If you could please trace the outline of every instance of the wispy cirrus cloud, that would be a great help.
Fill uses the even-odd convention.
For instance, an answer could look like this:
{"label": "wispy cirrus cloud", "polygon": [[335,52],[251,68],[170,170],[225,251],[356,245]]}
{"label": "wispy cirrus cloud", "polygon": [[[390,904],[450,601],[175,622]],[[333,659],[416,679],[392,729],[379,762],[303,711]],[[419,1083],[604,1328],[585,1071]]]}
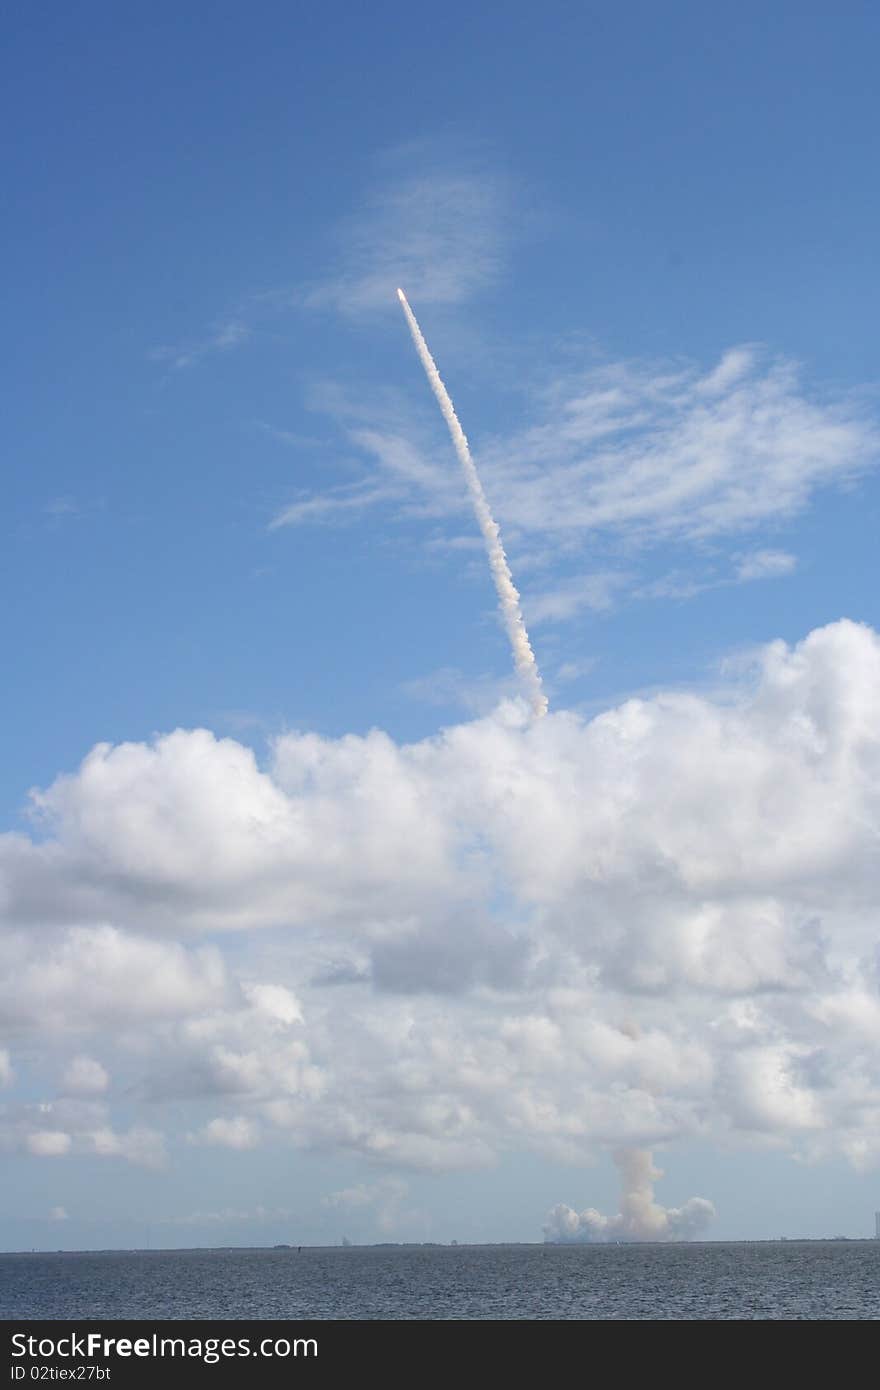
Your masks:
{"label": "wispy cirrus cloud", "polygon": [[[612,363],[557,382],[532,402],[536,423],[511,434],[494,434],[476,445],[482,476],[505,525],[521,535],[574,540],[598,532],[622,534],[640,546],[671,539],[698,541],[748,531],[798,513],[820,488],[850,482],[876,463],[880,442],[876,423],[854,400],[813,400],[802,386],[794,363],[767,359],[758,349],[732,349],[708,375],[693,367],[651,367],[637,363]],[[357,427],[349,401],[345,421],[347,439],[368,458],[400,500],[440,513],[459,510],[461,490],[442,443],[402,435],[399,418]],[[778,573],[789,566],[778,551],[763,550],[763,570]]]}
{"label": "wispy cirrus cloud", "polygon": [[44,507],[45,514],[56,521],[66,518],[79,518],[83,513],[82,504],[70,496],[58,496],[51,499]]}
{"label": "wispy cirrus cloud", "polygon": [[338,229],[336,267],[327,277],[303,291],[303,302],[310,307],[329,306],[343,313],[356,315],[379,310],[397,312],[396,287],[403,284],[420,305],[458,305],[497,279],[506,259],[506,249],[511,237],[506,222],[512,196],[508,183],[491,173],[443,166],[395,177],[375,190],[360,210],[345,221]]}
{"label": "wispy cirrus cloud", "polygon": [[329,382],[310,389],[309,408],[335,422],[343,441],[342,453],[347,471],[357,470],[357,476],[348,481],[335,483],[319,492],[301,493],[277,511],[268,529],[308,523],[340,524],[350,520],[368,508],[382,503],[401,515],[443,519],[467,509],[457,473],[444,453],[433,446],[431,433],[420,416],[397,393],[385,391],[356,392]]}
{"label": "wispy cirrus cloud", "polygon": [[[847,486],[876,464],[880,442],[876,421],[857,397],[828,398],[806,388],[795,364],[748,346],[729,350],[709,372],[692,364],[617,362],[566,375],[532,393],[526,406],[533,423],[474,443],[481,473],[519,572],[551,568],[553,581],[523,594],[529,621],[566,621],[584,610],[605,611],[629,591],[641,598],[689,598],[704,590],[792,574],[797,558],[784,549],[758,545],[744,550],[742,541],[795,518],[823,488]],[[467,503],[446,443],[405,402],[385,396],[362,401],[328,387],[313,403],[336,417],[351,456],[362,462],[359,480],[299,498],[276,515],[273,527],[353,518],[359,510],[380,502],[403,518],[430,518],[441,527],[463,515]],[[676,571],[647,578],[639,570],[641,556],[670,543],[688,547]],[[596,568],[595,556],[611,543],[622,564]],[[589,570],[580,568],[587,554],[595,558]]]}
{"label": "wispy cirrus cloud", "polygon": [[226,352],[239,346],[250,338],[253,330],[242,316],[228,318],[218,323],[203,336],[186,340],[178,344],[156,347],[149,354],[151,360],[168,364],[173,370],[182,370],[196,365],[203,359],[212,354]]}
{"label": "wispy cirrus cloud", "polygon": [[527,601],[527,615],[530,623],[535,624],[547,621],[564,621],[585,610],[604,612],[611,608],[617,595],[627,586],[630,576],[623,572],[608,571],[581,575],[566,579],[545,590],[531,595]]}
{"label": "wispy cirrus cloud", "polygon": [[[705,590],[792,574],[797,560],[762,536],[797,516],[822,489],[849,485],[876,463],[880,437],[872,411],[856,395],[833,395],[807,385],[797,364],[746,343],[729,348],[711,368],[684,361],[604,361],[573,370],[569,351],[564,369],[525,370],[520,425],[473,436],[481,475],[519,575],[536,568],[552,571],[552,579],[523,596],[531,621],[568,621],[584,611],[608,611],[628,592],[640,598],[689,598]],[[205,336],[152,353],[178,370],[245,342],[268,316],[321,307],[356,316],[380,310],[398,313],[395,289],[402,282],[420,308],[454,308],[500,279],[512,248],[509,228],[517,192],[510,181],[469,160],[418,143],[385,157],[386,174],[337,230],[332,269],[310,284],[263,292],[228,312]],[[329,384],[312,390],[311,406],[333,417],[344,442],[344,471],[319,490],[299,490],[276,508],[269,530],[308,524],[352,523],[368,508],[383,507],[385,516],[436,522],[433,547],[468,540],[471,526],[453,536],[467,510],[463,488],[437,424],[399,393],[363,388],[358,398]],[[672,543],[691,547],[669,574],[647,573],[642,560],[649,549]],[[259,428],[284,444],[326,448],[328,441],[262,423]],[[613,544],[618,557],[613,566],[601,562],[602,547]],[[743,536],[753,536],[752,549],[743,550]],[[717,552],[707,564],[705,546]]]}
{"label": "wispy cirrus cloud", "polygon": [[326,271],[307,283],[302,281],[256,290],[226,308],[206,331],[151,350],[149,357],[176,370],[191,368],[207,357],[238,348],[273,320],[294,310],[327,308],[354,317],[378,311],[397,313],[396,287],[405,283],[421,305],[458,306],[498,279],[507,262],[513,226],[522,225],[524,219],[511,217],[515,200],[512,182],[472,158],[455,158],[428,142],[417,142],[402,150],[389,152],[381,162],[391,170],[374,182],[359,208],[342,219],[335,229]]}
{"label": "wispy cirrus cloud", "polygon": [[509,520],[519,528],[559,535],[575,532],[620,531],[639,544],[675,539],[699,541],[749,530],[797,513],[821,487],[849,482],[876,461],[880,439],[874,420],[852,399],[821,399],[805,390],[795,363],[769,357],[757,347],[738,347],[727,352],[708,375],[695,366],[617,362],[558,380],[536,403],[537,422],[512,435],[492,438],[480,450],[481,466]]}
{"label": "wispy cirrus cloud", "polygon": [[70,524],[80,523],[104,511],[106,506],[104,499],[98,498],[85,499],[67,494],[53,496],[42,508],[43,514],[47,519],[47,529],[55,531]]}
{"label": "wispy cirrus cloud", "polygon": [[635,597],[643,599],[689,599],[708,590],[725,588],[736,585],[786,577],[794,573],[798,565],[797,557],[789,552],[778,550],[760,549],[733,555],[730,568],[722,569],[716,564],[701,568],[672,570],[633,589]]}
{"label": "wispy cirrus cloud", "polygon": [[792,573],[797,565],[797,557],[785,551],[761,549],[739,557],[736,574],[737,579],[743,582],[784,576]]}
{"label": "wispy cirrus cloud", "polygon": [[287,504],[278,511],[269,524],[270,530],[312,522],[320,522],[332,519],[337,522],[344,519],[346,515],[357,514],[367,507],[380,502],[397,499],[395,490],[378,485],[371,486],[363,480],[350,485],[343,485],[324,494],[303,496]]}
{"label": "wispy cirrus cloud", "polygon": [[720,569],[718,565],[695,564],[692,569],[676,569],[646,582],[639,582],[634,573],[622,570],[588,573],[560,580],[556,584],[530,595],[527,602],[529,623],[564,622],[586,611],[601,613],[610,611],[624,595],[645,600],[688,600],[704,592],[757,581],[787,577],[797,569],[797,557],[785,551],[759,550],[736,556],[732,568]]}

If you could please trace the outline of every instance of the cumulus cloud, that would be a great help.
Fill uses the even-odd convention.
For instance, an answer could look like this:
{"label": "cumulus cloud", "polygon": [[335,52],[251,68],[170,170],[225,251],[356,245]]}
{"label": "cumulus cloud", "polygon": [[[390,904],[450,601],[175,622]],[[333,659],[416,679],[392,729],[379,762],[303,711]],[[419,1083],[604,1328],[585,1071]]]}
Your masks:
{"label": "cumulus cloud", "polygon": [[163,1166],[166,1158],[165,1141],[162,1133],[148,1125],[135,1123],[126,1129],[115,1126],[107,1103],[92,1096],[67,1094],[52,1099],[16,1103],[0,1109],[0,1151],[25,1152],[40,1157],[63,1157],[69,1155],[106,1158],[118,1158],[137,1165],[157,1168]]}
{"label": "cumulus cloud", "polygon": [[654,1166],[648,1150],[632,1149],[616,1152],[615,1160],[621,1175],[621,1212],[609,1217],[591,1207],[579,1213],[564,1204],[556,1205],[549,1214],[544,1229],[545,1242],[566,1244],[617,1241],[664,1241],[690,1239],[702,1232],[715,1216],[714,1205],[705,1198],[693,1197],[680,1208],[666,1208],[654,1202],[653,1185],[663,1174]]}
{"label": "cumulus cloud", "polygon": [[[77,910],[78,889],[86,876],[91,879],[86,896],[94,902],[99,917],[116,914],[130,923],[143,914],[132,909],[139,895],[136,879],[129,878],[118,902],[111,872],[94,876],[79,854],[70,855],[58,845],[37,845],[17,836],[0,837],[0,883],[5,879],[9,902],[0,939],[0,1025],[11,1031],[39,1030],[42,1034],[133,1026],[144,1021],[185,1015],[223,999],[226,981],[223,961],[216,950],[206,947],[189,949],[173,941],[153,940],[113,925],[65,925]],[[153,922],[167,915],[147,912]],[[148,886],[145,901],[153,899]]]}
{"label": "cumulus cloud", "polygon": [[218,1117],[208,1122],[197,1135],[193,1136],[194,1142],[240,1150],[255,1148],[259,1142],[259,1131],[254,1122],[240,1115],[228,1118]]}
{"label": "cumulus cloud", "polygon": [[110,1079],[108,1072],[97,1060],[84,1055],[73,1057],[65,1069],[62,1081],[62,1088],[65,1094],[93,1095],[102,1093],[107,1089]]}
{"label": "cumulus cloud", "polygon": [[147,744],[99,745],[75,771],[34,796],[41,834],[0,836],[0,1024],[35,1056],[75,1035],[76,1057],[114,1056],[114,1097],[109,1101],[79,1084],[38,1112],[6,1113],[0,1142],[39,1153],[90,1153],[161,1162],[157,1125],[173,1125],[181,1098],[206,1105],[200,1140],[242,1146],[272,1141],[366,1156],[375,1163],[433,1171],[490,1164],[509,1147],[526,1145],[572,1163],[599,1149],[643,1149],[695,1136],[777,1144],[811,1158],[837,1152],[864,1167],[880,1158],[880,1010],[875,909],[880,891],[880,639],[869,627],[841,620],[792,645],[769,643],[712,698],[679,691],[626,702],[591,719],[561,710],[535,725],[516,701],[412,745],[378,732],[332,739],[295,731],[279,738],[265,767],[241,743],[182,729]]}
{"label": "cumulus cloud", "polygon": [[10,1086],[14,1078],[14,1072],[11,1061],[10,1055],[7,1049],[0,1049],[0,1087]]}
{"label": "cumulus cloud", "polygon": [[46,1129],[29,1134],[26,1139],[26,1145],[29,1153],[42,1157],[54,1157],[66,1154],[70,1151],[72,1143],[70,1135],[62,1131]]}
{"label": "cumulus cloud", "polygon": [[159,1132],[147,1126],[136,1125],[123,1132],[117,1132],[108,1126],[100,1128],[85,1136],[88,1148],[98,1157],[121,1158],[136,1165],[151,1168],[162,1168],[166,1161],[165,1137]]}

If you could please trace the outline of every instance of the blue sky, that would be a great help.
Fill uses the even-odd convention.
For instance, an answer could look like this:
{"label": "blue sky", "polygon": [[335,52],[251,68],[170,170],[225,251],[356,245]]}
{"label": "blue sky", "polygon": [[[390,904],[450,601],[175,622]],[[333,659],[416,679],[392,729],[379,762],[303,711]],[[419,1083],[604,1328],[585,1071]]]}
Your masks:
{"label": "blue sky", "polygon": [[[771,1235],[868,1232],[880,1149],[876,936],[878,395],[874,58],[880,19],[871,5],[561,5],[416,6],[154,5],[141,14],[94,2],[49,14],[14,5],[3,81],[9,338],[2,561],[5,582],[0,887],[6,992],[0,1000],[4,1164],[3,1246],[137,1244],[133,1211],[157,1244],[272,1242],[294,1227],[306,1239],[539,1239],[550,1207],[619,1209],[614,1153],[651,1151],[666,1175],[656,1200],[679,1211],[693,1192],[715,1203],[715,1236]],[[552,711],[543,729],[525,723],[478,533],[456,461],[393,293],[405,287],[469,436],[510,560]]]}

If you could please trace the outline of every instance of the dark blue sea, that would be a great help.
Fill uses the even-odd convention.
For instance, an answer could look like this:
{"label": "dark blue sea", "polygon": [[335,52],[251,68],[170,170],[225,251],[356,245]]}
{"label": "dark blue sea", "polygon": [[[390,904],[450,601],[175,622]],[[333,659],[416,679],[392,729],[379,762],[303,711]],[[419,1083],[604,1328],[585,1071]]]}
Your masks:
{"label": "dark blue sea", "polygon": [[0,1316],[4,1319],[154,1319],[591,1320],[880,1319],[880,1241],[789,1243],[696,1243],[663,1245],[388,1247],[186,1250],[167,1251],[0,1254]]}

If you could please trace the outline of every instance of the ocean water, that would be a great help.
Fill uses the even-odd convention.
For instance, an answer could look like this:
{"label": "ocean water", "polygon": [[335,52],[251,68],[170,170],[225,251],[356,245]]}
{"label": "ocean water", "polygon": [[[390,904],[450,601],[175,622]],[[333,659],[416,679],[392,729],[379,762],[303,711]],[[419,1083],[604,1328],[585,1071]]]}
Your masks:
{"label": "ocean water", "polygon": [[387,1247],[189,1250],[129,1252],[0,1254],[0,1316],[4,1319],[459,1319],[463,1320],[692,1319],[880,1319],[880,1242],[792,1242],[696,1243],[665,1245]]}

